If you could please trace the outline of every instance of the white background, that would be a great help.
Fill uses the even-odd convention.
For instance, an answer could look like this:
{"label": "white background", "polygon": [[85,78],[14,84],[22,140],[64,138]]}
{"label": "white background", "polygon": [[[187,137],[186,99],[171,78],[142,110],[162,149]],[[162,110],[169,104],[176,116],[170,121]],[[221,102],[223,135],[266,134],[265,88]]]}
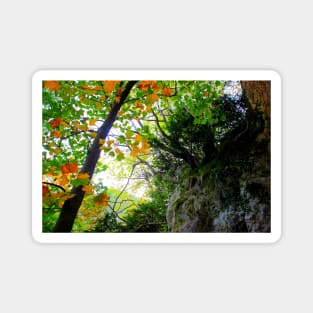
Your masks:
{"label": "white background", "polygon": [[[0,277],[1,291],[0,312],[7,312],[170,312],[311,312],[313,308],[312,299],[312,235],[313,207],[311,202],[312,186],[312,76],[312,12],[311,1],[189,1],[91,1],[30,1],[2,1],[0,7],[1,158],[1,252]],[[283,237],[278,243],[271,245],[129,245],[40,245],[31,239],[31,77],[37,69],[105,69],[110,68],[139,68],[276,69],[283,77]]]}

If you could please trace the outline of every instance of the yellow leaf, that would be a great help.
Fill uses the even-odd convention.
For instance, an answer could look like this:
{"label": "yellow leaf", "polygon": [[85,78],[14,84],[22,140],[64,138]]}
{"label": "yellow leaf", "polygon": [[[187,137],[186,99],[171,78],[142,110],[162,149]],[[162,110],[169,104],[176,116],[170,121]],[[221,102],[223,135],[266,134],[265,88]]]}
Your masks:
{"label": "yellow leaf", "polygon": [[103,193],[102,193],[98,195],[94,198],[94,200],[95,206],[98,207],[103,206],[107,206],[108,204],[108,202],[110,198],[107,194]]}
{"label": "yellow leaf", "polygon": [[87,173],[81,173],[79,174],[78,174],[77,178],[80,179],[89,179],[89,174]]}
{"label": "yellow leaf", "polygon": [[137,157],[140,151],[139,148],[133,145],[132,148],[132,150],[130,154],[132,157]]}
{"label": "yellow leaf", "polygon": [[150,146],[147,139],[146,139],[142,141],[142,147],[145,148],[149,148]]}
{"label": "yellow leaf", "polygon": [[151,104],[155,102],[159,99],[159,96],[156,94],[148,94],[146,98],[148,103]]}
{"label": "yellow leaf", "polygon": [[55,130],[51,132],[51,135],[54,137],[58,138],[62,137],[62,133],[60,132],[61,131]]}
{"label": "yellow leaf", "polygon": [[86,185],[82,187],[82,190],[86,192],[86,194],[88,194],[89,195],[93,193],[93,187],[90,185]]}
{"label": "yellow leaf", "polygon": [[82,131],[86,132],[88,130],[88,126],[86,125],[83,125],[79,126],[79,129]]}
{"label": "yellow leaf", "polygon": [[120,81],[103,81],[104,87],[104,89],[105,93],[109,93],[108,94],[112,93],[115,89],[116,84],[120,83],[118,82]]}
{"label": "yellow leaf", "polygon": [[90,135],[91,137],[95,138],[97,135],[97,133],[95,132],[91,132]]}
{"label": "yellow leaf", "polygon": [[91,126],[94,126],[96,122],[96,120],[95,119],[91,119],[89,122],[90,127]]}
{"label": "yellow leaf", "polygon": [[100,145],[104,144],[105,140],[103,139],[99,139],[99,144],[102,144]]}
{"label": "yellow leaf", "polygon": [[140,142],[142,140],[142,136],[139,134],[138,133],[135,137],[135,141]]}
{"label": "yellow leaf", "polygon": [[146,112],[151,111],[152,107],[152,105],[147,105],[146,109],[145,110]]}
{"label": "yellow leaf", "polygon": [[114,140],[108,140],[107,143],[108,147],[110,147],[114,142]]}

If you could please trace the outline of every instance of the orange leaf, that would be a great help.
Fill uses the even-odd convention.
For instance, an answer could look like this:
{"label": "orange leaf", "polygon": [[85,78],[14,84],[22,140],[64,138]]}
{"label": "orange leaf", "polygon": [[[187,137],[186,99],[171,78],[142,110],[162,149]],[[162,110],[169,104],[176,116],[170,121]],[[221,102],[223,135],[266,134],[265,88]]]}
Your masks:
{"label": "orange leaf", "polygon": [[146,109],[144,110],[147,112],[151,110],[152,109],[152,105],[147,105]]}
{"label": "orange leaf", "polygon": [[48,187],[43,185],[42,188],[42,194],[43,198],[48,192],[49,194],[49,188]]}
{"label": "orange leaf", "polygon": [[70,163],[66,166],[68,167],[70,173],[73,173],[77,171],[78,170],[78,166],[77,163]]}
{"label": "orange leaf", "polygon": [[122,153],[120,149],[118,148],[116,148],[115,151],[116,154],[118,154]]}
{"label": "orange leaf", "polygon": [[143,106],[144,105],[140,102],[136,103],[136,105],[137,108],[142,108]]}
{"label": "orange leaf", "polygon": [[149,96],[148,94],[146,98],[148,103],[151,104],[155,102],[159,99],[159,96],[156,94],[150,94]]}
{"label": "orange leaf", "polygon": [[81,173],[79,174],[78,174],[77,178],[80,179],[89,179],[89,174],[87,173]]}
{"label": "orange leaf", "polygon": [[166,88],[162,90],[163,95],[167,97],[171,96],[172,94],[172,89],[170,88]]}
{"label": "orange leaf", "polygon": [[143,140],[141,144],[143,149],[149,148],[150,146],[147,140]]}
{"label": "orange leaf", "polygon": [[90,185],[86,185],[82,187],[82,190],[86,192],[86,194],[92,194],[93,192],[93,187]]}
{"label": "orange leaf", "polygon": [[103,193],[102,193],[98,195],[94,198],[94,201],[96,207],[104,206],[108,206],[108,202],[110,198],[107,194]]}
{"label": "orange leaf", "polygon": [[104,83],[104,89],[105,93],[111,94],[109,93],[111,93],[115,90],[116,84],[120,83],[118,82],[120,81],[106,81],[102,82]]}
{"label": "orange leaf", "polygon": [[52,128],[56,128],[60,126],[62,122],[62,118],[58,117],[59,118],[56,118],[50,121],[50,126],[51,124]]}
{"label": "orange leaf", "polygon": [[80,130],[85,132],[88,131],[88,126],[86,125],[83,125],[79,126],[79,128]]}
{"label": "orange leaf", "polygon": [[133,145],[132,146],[132,150],[130,154],[132,157],[137,157],[140,151],[139,148]]}
{"label": "orange leaf", "polygon": [[142,138],[143,137],[139,134],[138,133],[135,137],[135,141],[140,142]]}
{"label": "orange leaf", "polygon": [[151,86],[154,91],[158,91],[159,89],[159,88],[155,81],[152,81],[151,84]]}
{"label": "orange leaf", "polygon": [[59,82],[57,81],[44,81],[44,88],[46,88],[50,90],[51,91],[58,91],[60,87],[59,84]]}
{"label": "orange leaf", "polygon": [[155,81],[150,81],[146,80],[148,81],[142,81],[137,85],[139,89],[144,90],[142,91],[147,91],[149,87],[149,86],[155,91],[157,91],[159,88]]}
{"label": "orange leaf", "polygon": [[114,142],[114,140],[108,140],[107,143],[108,147],[110,147]]}
{"label": "orange leaf", "polygon": [[143,140],[141,143],[141,147],[140,152],[143,153],[147,153],[149,152],[150,146],[147,140]]}
{"label": "orange leaf", "polygon": [[91,126],[94,126],[96,122],[96,120],[95,119],[91,119],[89,122],[90,127]]}
{"label": "orange leaf", "polygon": [[78,170],[78,167],[76,163],[69,163],[67,164],[60,167],[60,168],[63,174],[74,173]]}
{"label": "orange leaf", "polygon": [[51,132],[51,135],[56,138],[58,138],[62,137],[62,133],[60,131],[56,130],[55,130]]}
{"label": "orange leaf", "polygon": [[141,82],[139,85],[138,83],[138,88],[144,91],[147,91],[148,89],[149,84],[146,82],[145,81]]}
{"label": "orange leaf", "polygon": [[60,167],[61,170],[63,174],[65,174],[69,173],[69,171],[67,167],[67,165],[64,165]]}

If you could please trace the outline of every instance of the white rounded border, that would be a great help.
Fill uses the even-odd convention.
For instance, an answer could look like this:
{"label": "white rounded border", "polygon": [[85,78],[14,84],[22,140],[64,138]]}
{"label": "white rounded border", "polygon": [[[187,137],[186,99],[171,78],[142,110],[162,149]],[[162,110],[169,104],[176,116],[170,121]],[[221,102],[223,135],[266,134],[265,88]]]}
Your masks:
{"label": "white rounded border", "polygon": [[[32,235],[37,242],[44,243],[275,243],[280,239],[282,226],[282,186],[281,165],[282,138],[281,131],[282,127],[281,81],[281,77],[276,71],[270,70],[41,70],[34,74],[32,80]],[[271,233],[139,233],[42,233],[42,181],[41,143],[42,139],[42,84],[43,80],[271,80],[271,86]]]}

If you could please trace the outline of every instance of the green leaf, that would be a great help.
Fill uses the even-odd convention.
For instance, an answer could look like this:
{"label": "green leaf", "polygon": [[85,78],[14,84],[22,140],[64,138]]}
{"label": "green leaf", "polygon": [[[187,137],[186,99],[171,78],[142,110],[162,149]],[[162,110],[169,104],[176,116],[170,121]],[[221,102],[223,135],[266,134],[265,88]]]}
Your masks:
{"label": "green leaf", "polygon": [[132,137],[134,134],[134,132],[130,130],[127,130],[126,135],[126,136],[128,139]]}
{"label": "green leaf", "polygon": [[119,136],[118,139],[120,143],[125,143],[126,140],[124,136]]}
{"label": "green leaf", "polygon": [[125,157],[123,153],[118,153],[120,154],[117,154],[116,160],[120,161],[124,159]]}
{"label": "green leaf", "polygon": [[76,179],[72,181],[73,186],[76,187],[83,185],[87,185],[89,183],[89,179]]}

